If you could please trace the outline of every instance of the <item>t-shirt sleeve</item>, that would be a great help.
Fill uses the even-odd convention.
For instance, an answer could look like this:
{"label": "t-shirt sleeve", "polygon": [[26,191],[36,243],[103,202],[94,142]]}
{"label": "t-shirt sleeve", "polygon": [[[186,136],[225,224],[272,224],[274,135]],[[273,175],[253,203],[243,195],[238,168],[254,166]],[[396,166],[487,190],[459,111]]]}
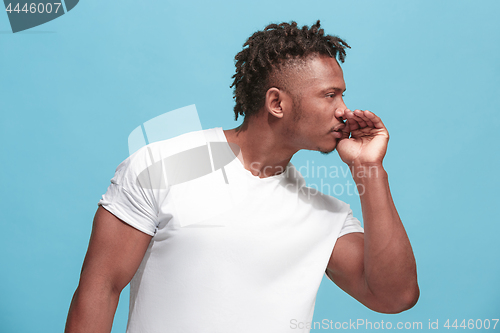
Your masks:
{"label": "t-shirt sleeve", "polygon": [[152,164],[148,150],[146,145],[122,162],[117,168],[108,188],[98,204],[110,212],[122,221],[143,232],[152,236],[155,234],[158,223],[158,205],[155,198],[154,186],[144,186],[144,175],[148,176]]}
{"label": "t-shirt sleeve", "polygon": [[358,232],[364,232],[364,230],[360,222],[357,218],[353,216],[353,212],[350,208],[349,211],[345,221],[338,237],[340,238],[340,237],[349,233]]}
{"label": "t-shirt sleeve", "polygon": [[[360,222],[357,218],[353,216],[353,211],[349,208],[347,217],[346,218],[344,222],[344,224],[339,234],[338,238],[347,234],[355,232],[360,232],[364,233],[364,230]],[[325,276],[331,281],[333,281],[328,275],[325,270]]]}

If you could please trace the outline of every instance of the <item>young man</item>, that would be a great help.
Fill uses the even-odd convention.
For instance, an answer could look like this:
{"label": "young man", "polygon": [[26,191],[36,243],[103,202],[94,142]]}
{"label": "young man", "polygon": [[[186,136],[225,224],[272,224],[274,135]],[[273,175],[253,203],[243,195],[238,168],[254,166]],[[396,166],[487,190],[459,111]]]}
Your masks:
{"label": "young man", "polygon": [[[382,165],[389,136],[380,118],[369,111],[348,110],[341,95],[345,89],[343,74],[336,57],[343,62],[347,45],[342,39],[324,34],[318,21],[314,26],[299,29],[295,22],[270,25],[252,35],[236,57],[235,92],[235,115],[245,116],[243,124],[235,129],[224,131],[220,128],[189,133],[144,147],[120,164],[95,216],[93,229],[79,284],[72,301],[65,332],[109,332],[121,290],[132,280],[128,332],[299,332],[293,322],[311,322],[317,289],[324,273],[341,288],[369,308],[384,313],[397,313],[413,307],[419,296],[415,262],[410,243],[392,200],[387,175]],[[306,187],[303,178],[290,162],[293,154],[302,149],[316,150],[326,154],[336,149],[342,159],[349,167],[359,190],[363,213],[364,231],[346,203]],[[226,148],[217,154],[230,157],[223,169],[188,181],[175,181],[173,176],[186,171],[168,157],[204,146],[215,155],[215,142],[222,142]]]}

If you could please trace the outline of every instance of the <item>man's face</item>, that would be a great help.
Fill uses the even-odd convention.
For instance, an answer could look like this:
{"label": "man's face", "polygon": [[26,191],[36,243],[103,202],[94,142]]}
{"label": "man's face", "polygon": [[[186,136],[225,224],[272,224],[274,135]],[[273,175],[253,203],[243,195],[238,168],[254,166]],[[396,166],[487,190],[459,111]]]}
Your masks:
{"label": "man's face", "polygon": [[297,75],[293,90],[294,98],[293,112],[287,124],[287,133],[290,137],[290,142],[299,149],[317,150],[323,153],[329,153],[334,150],[341,136],[342,122],[334,116],[335,109],[346,109],[342,95],[345,90],[345,84],[342,70],[335,58],[324,56],[317,56],[308,60],[307,66]]}

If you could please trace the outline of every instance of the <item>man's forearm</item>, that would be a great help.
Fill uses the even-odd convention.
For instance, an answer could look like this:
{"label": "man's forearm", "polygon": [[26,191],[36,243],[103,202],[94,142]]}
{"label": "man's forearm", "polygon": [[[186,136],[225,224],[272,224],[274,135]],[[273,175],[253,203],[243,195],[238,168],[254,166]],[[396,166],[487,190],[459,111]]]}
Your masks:
{"label": "man's forearm", "polygon": [[113,320],[119,300],[120,293],[109,288],[101,287],[80,285],[75,292],[70,307],[66,324],[65,333],[76,333],[91,332],[99,333],[104,332],[108,333],[111,332]]}
{"label": "man's forearm", "polygon": [[408,238],[392,199],[389,187],[388,176],[382,165],[373,164],[371,165],[354,165],[352,169],[353,178],[357,185],[360,196],[365,231],[364,240],[364,274],[367,286],[374,296],[403,309],[413,306],[417,300],[419,292],[416,276],[416,265],[412,249]]}

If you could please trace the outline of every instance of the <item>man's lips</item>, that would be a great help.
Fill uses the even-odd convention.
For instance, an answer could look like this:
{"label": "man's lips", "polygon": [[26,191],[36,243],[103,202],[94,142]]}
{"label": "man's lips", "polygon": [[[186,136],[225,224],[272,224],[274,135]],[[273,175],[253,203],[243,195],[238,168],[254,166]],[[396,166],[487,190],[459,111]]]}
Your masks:
{"label": "man's lips", "polygon": [[338,131],[333,131],[330,133],[332,133],[334,137],[340,139],[343,135],[343,133]]}
{"label": "man's lips", "polygon": [[331,130],[337,132],[343,132],[341,131],[345,128],[345,124],[343,123],[341,123],[335,126],[333,126],[335,127]]}
{"label": "man's lips", "polygon": [[341,124],[336,125],[331,131],[334,137],[339,138],[339,139],[343,136],[343,132],[341,131],[345,128],[345,124],[343,123],[339,123]]}

